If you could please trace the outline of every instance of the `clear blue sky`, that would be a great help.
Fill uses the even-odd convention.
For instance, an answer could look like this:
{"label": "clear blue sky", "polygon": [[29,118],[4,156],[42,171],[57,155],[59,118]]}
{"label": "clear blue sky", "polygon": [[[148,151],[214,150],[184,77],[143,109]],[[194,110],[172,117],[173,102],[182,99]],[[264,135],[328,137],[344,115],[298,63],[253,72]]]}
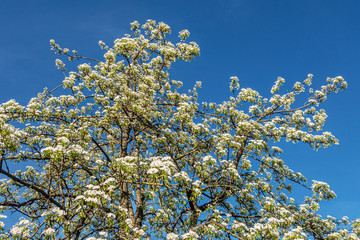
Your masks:
{"label": "clear blue sky", "polygon": [[176,63],[171,72],[171,78],[183,81],[186,87],[192,86],[195,81],[203,81],[203,87],[200,91],[200,100],[219,102],[228,99],[228,77],[235,75],[239,77],[241,86],[254,88],[264,95],[268,95],[272,84],[278,76],[285,77],[290,88],[292,82],[304,80],[308,73],[314,74],[314,86],[320,86],[328,76],[333,77],[340,75],[348,81],[349,87],[346,91],[330,97],[324,106],[329,116],[325,129],[332,132],[340,141],[340,145],[316,152],[303,145],[287,144],[283,158],[289,166],[307,176],[309,180],[314,179],[327,182],[338,195],[337,199],[324,205],[322,213],[339,217],[346,214],[351,218],[360,218],[360,200],[359,153],[360,143],[359,136],[360,52],[360,1],[308,0],[297,1],[293,0],[248,0],[164,1],[157,0],[95,1],[48,1],[7,0],[1,1],[0,14],[0,54],[0,102],[5,102],[12,98],[23,104],[45,87],[52,88],[58,85],[62,80],[63,76],[55,67],[56,56],[50,51],[49,40],[54,38],[61,46],[78,50],[81,54],[100,58],[102,52],[98,47],[98,41],[102,40],[109,45],[117,38],[128,32],[130,22],[137,20],[142,24],[147,18],[165,22],[171,26],[176,36],[178,31],[187,28],[191,33],[190,40],[197,42],[201,49],[201,56],[191,63]]}

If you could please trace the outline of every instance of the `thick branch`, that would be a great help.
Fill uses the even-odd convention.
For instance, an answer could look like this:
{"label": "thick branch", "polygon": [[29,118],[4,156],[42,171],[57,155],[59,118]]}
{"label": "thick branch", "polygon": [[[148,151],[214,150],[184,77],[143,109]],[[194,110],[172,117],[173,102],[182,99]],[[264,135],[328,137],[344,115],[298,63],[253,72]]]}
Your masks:
{"label": "thick branch", "polygon": [[6,176],[19,183],[29,188],[34,190],[39,193],[47,199],[52,203],[61,209],[65,211],[65,209],[61,204],[56,201],[47,193],[41,189],[37,187],[32,184],[30,184],[15,176],[7,172],[2,169],[0,169],[0,173],[5,175]]}

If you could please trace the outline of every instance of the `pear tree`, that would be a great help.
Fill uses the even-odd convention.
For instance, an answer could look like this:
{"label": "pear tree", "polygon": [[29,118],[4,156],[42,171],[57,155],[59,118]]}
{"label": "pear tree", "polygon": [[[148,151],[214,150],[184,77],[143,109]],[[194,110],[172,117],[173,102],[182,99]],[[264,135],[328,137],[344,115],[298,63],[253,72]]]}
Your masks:
{"label": "pear tree", "polygon": [[[1,157],[0,180],[0,239],[62,239],[66,240],[135,239],[326,239],[360,239],[360,220],[338,219],[320,216],[319,211],[321,201],[334,199],[336,195],[326,183],[318,181],[308,182],[304,175],[289,168],[280,156],[283,150],[279,146],[279,141],[302,142],[317,150],[339,142],[330,132],[322,130],[328,115],[320,107],[329,95],[345,89],[348,85],[341,76],[328,78],[320,89],[311,89],[313,76],[309,74],[303,81],[295,82],[292,89],[285,91],[282,86],[286,80],[279,77],[275,82],[267,99],[251,88],[240,88],[238,77],[230,77],[230,98],[222,103],[199,102],[197,90],[202,82],[196,82],[194,88],[187,91],[182,90],[182,82],[170,79],[169,70],[175,61],[190,61],[200,54],[200,47],[194,42],[188,42],[189,30],[180,31],[178,43],[169,42],[170,27],[164,23],[149,20],[141,26],[137,21],[131,23],[131,33],[115,40],[112,46],[98,42],[104,53],[102,60],[83,56],[76,51],[60,47],[54,40],[50,41],[52,50],[69,61],[80,63],[75,70],[67,72],[63,60],[56,60],[56,66],[66,74],[60,86],[52,90],[45,89],[24,106],[13,100],[0,104],[0,151]],[[305,189],[308,193],[304,200],[291,198],[291,190],[296,187]],[[9,218],[14,223],[8,226]]]}

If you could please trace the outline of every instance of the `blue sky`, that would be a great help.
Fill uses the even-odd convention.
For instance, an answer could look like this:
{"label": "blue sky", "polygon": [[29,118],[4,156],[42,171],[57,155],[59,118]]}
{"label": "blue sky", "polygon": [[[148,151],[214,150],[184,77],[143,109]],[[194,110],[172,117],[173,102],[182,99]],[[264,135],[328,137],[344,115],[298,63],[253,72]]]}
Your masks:
{"label": "blue sky", "polygon": [[128,32],[130,22],[137,20],[142,24],[148,19],[167,22],[172,28],[175,37],[181,29],[188,29],[191,33],[190,40],[199,43],[201,50],[201,56],[191,63],[176,63],[171,71],[171,78],[183,81],[185,87],[192,87],[195,81],[203,81],[203,87],[199,92],[201,101],[221,102],[229,97],[228,78],[235,75],[239,77],[241,87],[251,87],[268,97],[272,84],[278,76],[285,78],[289,89],[294,81],[302,81],[310,73],[314,74],[314,86],[320,86],[327,77],[343,76],[350,86],[346,91],[331,96],[324,106],[329,116],[325,129],[332,132],[340,141],[340,145],[315,152],[305,145],[285,144],[285,153],[283,157],[286,163],[296,171],[303,173],[309,180],[314,179],[327,182],[338,195],[337,199],[324,205],[322,213],[338,217],[346,215],[352,218],[360,218],[360,200],[359,155],[357,150],[360,146],[359,134],[360,52],[360,1],[308,0],[299,1],[291,0],[267,1],[263,0],[173,1],[154,0],[98,1],[41,1],[1,1],[0,14],[0,33],[0,103],[16,98],[19,103],[25,104],[45,87],[52,88],[60,84],[63,78],[62,73],[57,70],[54,63],[57,56],[50,51],[49,40],[54,38],[61,46],[78,50],[80,54],[100,58],[103,53],[98,47],[99,39],[110,45],[114,39],[121,37]]}

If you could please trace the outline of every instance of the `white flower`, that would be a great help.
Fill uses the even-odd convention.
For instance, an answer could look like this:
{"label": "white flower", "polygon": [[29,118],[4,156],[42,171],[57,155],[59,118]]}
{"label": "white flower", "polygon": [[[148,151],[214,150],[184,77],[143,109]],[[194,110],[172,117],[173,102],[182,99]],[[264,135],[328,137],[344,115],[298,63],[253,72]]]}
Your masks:
{"label": "white flower", "polygon": [[21,233],[22,229],[22,228],[15,226],[13,226],[10,231],[11,234],[15,235],[19,235]]}
{"label": "white flower", "polygon": [[182,239],[195,239],[193,238],[197,239],[199,237],[198,234],[191,230],[190,231],[183,235],[182,234]]}
{"label": "white flower", "polygon": [[91,197],[89,197],[84,200],[87,202],[92,202],[99,205],[101,204],[101,201],[97,198]]}
{"label": "white flower", "polygon": [[43,232],[45,236],[49,236],[54,234],[55,232],[55,230],[51,228],[48,228],[43,231]]}
{"label": "white flower", "polygon": [[155,168],[152,168],[150,169],[146,172],[150,175],[155,174],[159,172],[159,170]]}
{"label": "white flower", "polygon": [[125,222],[131,229],[132,227],[132,220],[128,218],[128,219],[125,220]]}
{"label": "white flower", "polygon": [[169,233],[168,235],[167,233],[166,239],[169,240],[174,240],[179,237],[178,236],[178,235],[174,233]]}
{"label": "white flower", "polygon": [[187,172],[183,171],[179,172],[181,173],[177,173],[173,176],[176,178],[180,178],[178,179],[183,180],[187,182],[191,182],[191,180]]}
{"label": "white flower", "polygon": [[56,62],[55,63],[57,68],[59,69],[63,69],[65,66],[65,65],[60,59],[56,59]]}
{"label": "white flower", "polygon": [[186,30],[183,30],[179,32],[179,37],[183,40],[184,40],[189,37],[190,33],[189,31],[185,29]]}

